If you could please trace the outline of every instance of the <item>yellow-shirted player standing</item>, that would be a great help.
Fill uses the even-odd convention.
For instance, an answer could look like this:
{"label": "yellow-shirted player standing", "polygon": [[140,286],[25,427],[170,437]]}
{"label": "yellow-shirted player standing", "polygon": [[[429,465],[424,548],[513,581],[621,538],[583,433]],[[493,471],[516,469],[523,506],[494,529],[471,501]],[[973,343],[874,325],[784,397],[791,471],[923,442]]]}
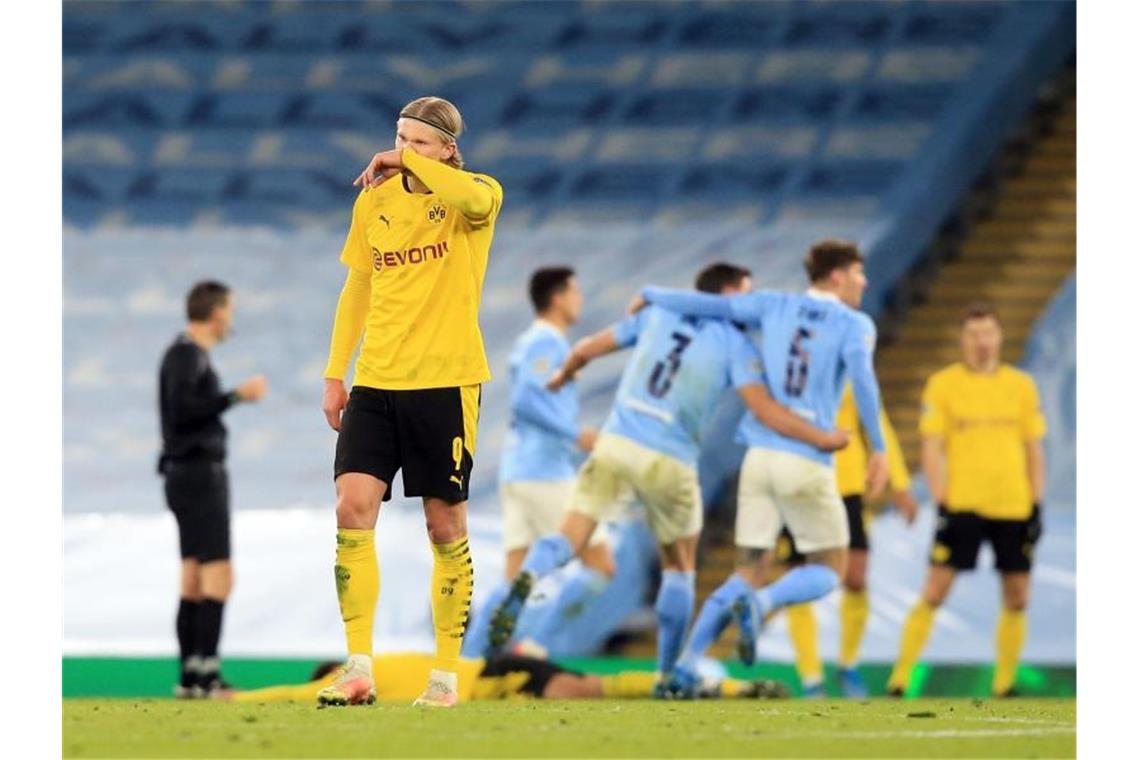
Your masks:
{"label": "yellow-shirted player standing", "polygon": [[[851,386],[847,384],[836,417],[836,428],[850,433],[850,444],[835,454],[835,469],[838,487],[847,511],[850,540],[847,569],[844,576],[840,612],[839,679],[846,697],[859,698],[867,696],[867,690],[857,669],[860,645],[865,631],[870,609],[866,583],[869,542],[867,523],[869,519],[863,500],[867,475],[866,471],[867,453]],[[796,652],[796,664],[804,694],[808,696],[824,696],[822,659],[819,654],[817,622],[812,604],[790,606],[786,611],[789,634]],[[899,442],[885,410],[880,411],[880,421],[886,443],[889,471],[890,500],[910,524],[914,521],[919,506],[910,491],[910,478]],[[778,555],[783,563],[803,558],[794,551],[789,533],[782,536]]]}
{"label": "yellow-shirted player standing", "polygon": [[1026,614],[1033,549],[1041,534],[1040,504],[1046,475],[1042,442],[1046,427],[1033,377],[1000,361],[1002,330],[996,310],[981,302],[966,309],[962,324],[963,360],[932,374],[923,392],[920,428],[923,437],[922,462],[933,500],[939,504],[938,524],[931,553],[929,570],[920,599],[907,618],[902,631],[899,656],[888,684],[888,693],[899,697],[908,689],[911,672],[930,633],[936,610],[948,595],[957,572],[974,569],[981,541],[990,541],[1002,583],[1002,607],[995,634],[996,660],[992,689],[996,697],[1012,694],[1018,662],[1027,632]]}
{"label": "yellow-shirted player standing", "polygon": [[[349,231],[340,260],[349,270],[337,307],[325,379],[323,410],[331,427],[339,432],[334,466],[337,497],[336,587],[348,645],[348,662],[317,698],[324,705],[364,704],[376,698],[372,670],[372,633],[380,582],[373,534],[382,500],[389,499],[393,476],[402,469],[405,495],[422,497],[434,562],[430,597],[438,652],[425,689],[416,704],[447,707],[458,702],[457,671],[473,587],[472,562],[467,542],[466,503],[476,440],[480,384],[491,378],[478,322],[481,291],[503,193],[492,177],[463,171],[457,141],[464,123],[453,103],[428,96],[411,102],[400,112],[394,150],[378,154],[356,182],[365,186],[355,202]],[[345,391],[344,376],[359,344],[351,397]]]}

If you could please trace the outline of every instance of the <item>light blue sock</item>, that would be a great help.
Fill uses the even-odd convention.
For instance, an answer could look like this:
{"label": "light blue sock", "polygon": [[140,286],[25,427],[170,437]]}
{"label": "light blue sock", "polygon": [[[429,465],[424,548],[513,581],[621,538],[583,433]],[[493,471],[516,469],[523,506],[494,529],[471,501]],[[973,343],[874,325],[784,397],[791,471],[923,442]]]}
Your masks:
{"label": "light blue sock", "polygon": [[560,533],[541,538],[532,545],[525,558],[521,569],[534,575],[536,579],[540,579],[573,559],[574,553],[568,539]]}
{"label": "light blue sock", "polygon": [[734,573],[707,598],[699,613],[681,659],[681,664],[690,670],[694,669],[698,660],[717,639],[730,622],[732,606],[739,598],[754,591],[751,585],[740,576]]}
{"label": "light blue sock", "polygon": [[462,645],[461,653],[463,657],[477,658],[483,657],[489,644],[489,639],[492,615],[497,606],[505,599],[509,591],[509,583],[504,581],[498,584],[488,596],[475,615],[472,626],[468,626]]}
{"label": "light blue sock", "polygon": [[772,612],[789,605],[807,602],[823,597],[839,585],[839,577],[835,571],[824,565],[812,563],[798,567],[788,572],[777,581],[756,592],[756,597],[762,619]]}
{"label": "light blue sock", "polygon": [[544,605],[541,615],[524,627],[521,619],[514,637],[519,640],[529,638],[549,649],[551,638],[573,613],[590,598],[604,589],[609,580],[607,576],[589,567],[581,566],[568,569],[567,576],[551,603]]}
{"label": "light blue sock", "polygon": [[662,574],[662,578],[655,605],[658,624],[658,671],[663,674],[671,672],[680,654],[685,635],[692,616],[695,602],[695,572],[690,571],[666,570]]}

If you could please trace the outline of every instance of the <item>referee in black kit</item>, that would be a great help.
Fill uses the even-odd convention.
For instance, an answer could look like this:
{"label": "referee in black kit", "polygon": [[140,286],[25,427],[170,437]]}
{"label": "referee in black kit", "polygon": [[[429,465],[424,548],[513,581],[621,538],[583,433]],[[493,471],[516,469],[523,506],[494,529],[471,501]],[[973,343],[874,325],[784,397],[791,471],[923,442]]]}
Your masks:
{"label": "referee in black kit", "polygon": [[230,334],[234,307],[229,287],[214,281],[203,281],[191,288],[186,301],[188,325],[164,354],[160,368],[159,395],[163,448],[158,468],[165,479],[165,498],[178,523],[182,562],[180,602],[176,622],[181,661],[181,679],[174,696],[186,698],[215,696],[230,687],[221,679],[218,649],[224,605],[234,583],[230,561],[229,486],[224,464],[227,432],[220,415],[235,403],[259,401],[267,391],[266,378],[256,375],[230,391],[223,391],[209,360],[208,351]]}

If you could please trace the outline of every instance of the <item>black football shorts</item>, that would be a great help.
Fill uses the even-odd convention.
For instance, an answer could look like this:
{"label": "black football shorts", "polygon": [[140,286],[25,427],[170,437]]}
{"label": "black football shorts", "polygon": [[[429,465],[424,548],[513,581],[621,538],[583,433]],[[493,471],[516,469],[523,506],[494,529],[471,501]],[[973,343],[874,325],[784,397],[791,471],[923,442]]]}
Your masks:
{"label": "black football shorts", "polygon": [[[487,659],[479,675],[479,679],[495,679],[499,681],[491,691],[495,697],[507,699],[514,697],[525,695],[535,698],[542,698],[546,687],[553,678],[561,673],[579,674],[547,660],[524,656],[497,654]],[[523,676],[520,680],[510,676]]]}
{"label": "black football shorts", "polygon": [[372,475],[388,486],[384,499],[390,499],[392,482],[396,472],[402,470],[405,495],[438,498],[454,504],[468,499],[470,473],[473,465],[481,386],[471,386],[405,390],[383,390],[360,386],[353,387],[342,419],[335,454],[334,478],[351,471]]}
{"label": "black football shorts", "polygon": [[976,566],[978,554],[983,541],[989,541],[994,551],[996,568],[1001,573],[1027,572],[1031,569],[1035,545],[1041,536],[1041,521],[1040,510],[1036,505],[1026,520],[1006,520],[986,518],[973,512],[951,511],[941,504],[938,510],[937,526],[930,557],[931,564],[948,566],[960,571],[973,570]]}
{"label": "black football shorts", "polygon": [[199,462],[167,462],[162,469],[165,479],[164,489],[167,503],[174,515],[178,525],[181,555],[182,559],[195,559],[202,563],[230,559],[230,526],[228,477],[224,464],[217,462],[203,461]]}

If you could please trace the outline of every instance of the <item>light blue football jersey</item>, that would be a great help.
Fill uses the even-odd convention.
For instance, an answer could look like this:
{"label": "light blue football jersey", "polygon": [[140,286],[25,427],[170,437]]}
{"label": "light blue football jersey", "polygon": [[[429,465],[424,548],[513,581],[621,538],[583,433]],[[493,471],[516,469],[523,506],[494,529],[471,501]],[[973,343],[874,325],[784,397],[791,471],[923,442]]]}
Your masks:
{"label": "light blue football jersey", "polygon": [[[803,293],[782,293],[767,291],[723,297],[669,289],[647,288],[643,294],[648,302],[685,315],[729,319],[761,329],[761,352],[768,375],[768,387],[774,399],[818,427],[832,431],[846,378],[851,379],[860,420],[875,452],[886,450],[879,417],[880,395],[872,364],[876,335],[874,323],[867,315],[842,303],[833,295],[813,290]],[[736,437],[746,445],[789,452],[830,465],[833,455],[771,430],[750,414],[745,414]]]}
{"label": "light blue football jersey", "polygon": [[623,347],[636,346],[623,372],[612,410],[602,431],[629,438],[646,447],[673,457],[695,467],[698,455],[702,427],[712,414],[724,389],[763,382],[763,366],[759,352],[739,328],[724,320],[686,317],[662,308],[648,307],[618,323],[612,329],[618,344]]}
{"label": "light blue football jersey", "polygon": [[499,474],[500,482],[527,481],[553,481],[574,479],[580,454],[576,444],[580,431],[577,421],[579,407],[575,383],[570,381],[555,393],[546,389],[545,384],[556,370],[562,366],[571,349],[566,337],[551,324],[538,320],[516,340],[510,359],[510,420],[508,434],[501,454]]}

